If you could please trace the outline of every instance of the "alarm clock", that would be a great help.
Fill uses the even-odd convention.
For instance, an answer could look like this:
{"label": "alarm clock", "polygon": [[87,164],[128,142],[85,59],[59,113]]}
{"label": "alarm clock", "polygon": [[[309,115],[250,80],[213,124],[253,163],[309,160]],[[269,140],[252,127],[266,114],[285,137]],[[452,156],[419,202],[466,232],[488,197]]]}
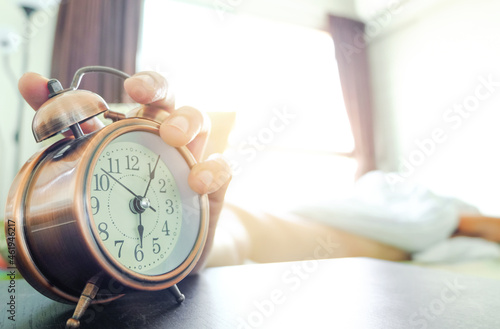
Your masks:
{"label": "alarm clock", "polygon": [[[73,135],[62,139],[36,153],[22,167],[12,183],[7,200],[5,223],[15,229],[15,256],[16,266],[27,282],[44,295],[56,301],[77,304],[73,317],[66,324],[66,328],[77,328],[84,312],[91,303],[107,303],[133,291],[155,291],[169,288],[179,304],[185,298],[175,285],[190,273],[200,258],[208,232],[208,200],[206,195],[198,195],[188,186],[188,175],[196,161],[187,148],[168,146],[159,136],[160,122],[169,115],[165,110],[140,108],[126,115],[110,111],[103,98],[93,92],[77,89],[83,75],[89,72],[104,72],[128,78],[126,73],[107,67],[91,66],[78,69],[69,88],[64,89],[56,79],[48,81],[49,99],[34,115],[32,127],[35,140],[41,142],[52,136],[68,131]],[[101,113],[114,122],[96,131],[84,133],[79,124]]]}

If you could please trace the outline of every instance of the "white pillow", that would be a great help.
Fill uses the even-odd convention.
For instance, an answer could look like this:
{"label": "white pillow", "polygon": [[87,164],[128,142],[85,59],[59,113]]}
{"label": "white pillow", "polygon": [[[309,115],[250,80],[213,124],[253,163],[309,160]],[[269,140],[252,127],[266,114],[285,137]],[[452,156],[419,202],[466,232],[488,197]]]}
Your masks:
{"label": "white pillow", "polygon": [[352,194],[340,200],[333,200],[321,202],[317,204],[300,208],[293,211],[297,215],[319,221],[349,232],[363,236],[383,243],[397,247],[408,252],[416,252],[421,251],[449,237],[458,226],[459,214],[465,211],[470,212],[478,212],[474,208],[457,199],[439,196],[422,186],[407,183],[394,185],[389,183],[387,174],[378,171],[374,171],[365,175],[358,181]]}

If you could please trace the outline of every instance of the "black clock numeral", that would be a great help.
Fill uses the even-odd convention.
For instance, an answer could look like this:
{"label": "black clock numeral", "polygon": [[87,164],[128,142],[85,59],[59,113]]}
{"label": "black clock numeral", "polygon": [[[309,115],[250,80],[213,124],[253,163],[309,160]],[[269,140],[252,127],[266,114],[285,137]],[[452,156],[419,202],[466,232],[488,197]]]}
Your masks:
{"label": "black clock numeral", "polygon": [[103,175],[94,174],[94,191],[108,191],[110,186],[110,183],[108,175],[103,174]]}
{"label": "black clock numeral", "polygon": [[120,174],[119,159],[108,158],[109,164],[109,173],[115,173]]}
{"label": "black clock numeral", "polygon": [[121,258],[121,253],[122,247],[124,243],[124,240],[115,240],[114,244],[116,247],[118,243],[120,246],[119,245],[118,257]]}
{"label": "black clock numeral", "polygon": [[171,199],[167,199],[166,202],[167,207],[166,212],[168,214],[172,214],[174,212],[173,201]]}
{"label": "black clock numeral", "polygon": [[161,248],[160,244],[156,242],[159,238],[153,238],[153,252],[154,254],[158,254],[160,252]]}
{"label": "black clock numeral", "polygon": [[168,223],[166,219],[162,229],[162,232],[165,232],[165,235],[168,236],[170,235],[170,232],[168,228]]}
{"label": "black clock numeral", "polygon": [[140,249],[139,250],[140,244],[136,244],[138,245],[136,246],[134,251],[135,257],[135,259],[139,262],[141,262],[143,260],[144,256],[144,252]]}
{"label": "black clock numeral", "polygon": [[95,215],[99,212],[100,206],[100,204],[98,198],[94,196],[91,197],[91,202],[92,214]]}
{"label": "black clock numeral", "polygon": [[159,192],[161,193],[165,193],[167,192],[166,187],[166,181],[163,179],[159,179],[160,188]]}
{"label": "black clock numeral", "polygon": [[102,222],[98,224],[99,235],[100,235],[102,241],[106,241],[109,237],[109,233],[107,231],[108,227],[107,223],[103,222]]}
{"label": "black clock numeral", "polygon": [[136,156],[135,155],[130,157],[130,156],[127,155],[126,157],[127,165],[126,169],[129,170],[133,170],[138,171],[139,169],[139,164],[138,166],[139,160],[140,159]]}

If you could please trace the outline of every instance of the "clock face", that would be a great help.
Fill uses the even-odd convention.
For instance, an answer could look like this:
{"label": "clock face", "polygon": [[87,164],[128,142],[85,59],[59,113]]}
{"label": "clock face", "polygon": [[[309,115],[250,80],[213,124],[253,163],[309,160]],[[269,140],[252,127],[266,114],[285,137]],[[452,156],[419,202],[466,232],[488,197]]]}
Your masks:
{"label": "clock face", "polygon": [[[132,272],[148,275],[159,275],[170,271],[185,259],[191,250],[198,227],[191,225],[182,225],[185,221],[183,207],[183,193],[186,189],[188,168],[181,158],[176,158],[173,153],[169,155],[162,151],[167,147],[157,135],[143,133],[130,133],[115,140],[107,145],[98,156],[88,178],[89,210],[94,227],[94,235],[99,244],[113,260]],[[165,159],[180,163],[182,175],[186,176],[186,183],[179,187],[174,174],[165,163]],[[174,172],[179,173],[179,163],[175,164]],[[170,152],[175,149],[168,147]]]}

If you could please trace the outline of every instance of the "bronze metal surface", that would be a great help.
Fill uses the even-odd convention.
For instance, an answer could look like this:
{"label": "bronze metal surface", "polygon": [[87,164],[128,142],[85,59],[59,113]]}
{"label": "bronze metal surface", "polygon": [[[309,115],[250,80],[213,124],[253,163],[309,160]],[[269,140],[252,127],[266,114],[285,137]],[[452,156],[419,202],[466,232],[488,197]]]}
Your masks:
{"label": "bronze metal surface", "polygon": [[75,124],[86,120],[108,110],[108,106],[101,96],[86,90],[74,90],[64,92],[46,101],[35,114],[32,124],[32,128],[35,140],[39,142],[57,134]]}
{"label": "bronze metal surface", "polygon": [[[138,130],[158,134],[159,124],[150,120],[137,118],[118,121],[96,132],[77,139],[65,139],[34,155],[23,167],[12,184],[7,202],[6,219],[14,220],[16,224],[16,263],[21,273],[31,285],[44,295],[58,301],[76,303],[88,280],[99,274],[102,278],[101,287],[114,287],[115,289],[102,289],[97,293],[95,302],[106,302],[119,297],[124,293],[131,290],[158,290],[170,287],[184,278],[193,269],[201,255],[208,231],[208,199],[206,195],[200,197],[201,209],[200,228],[194,247],[184,262],[174,270],[163,275],[149,276],[133,272],[116,262],[94,236],[96,229],[89,217],[91,213],[90,197],[86,187],[91,182],[89,175],[101,150],[116,137],[127,132]],[[191,168],[196,163],[188,148],[182,147],[177,149]]]}

